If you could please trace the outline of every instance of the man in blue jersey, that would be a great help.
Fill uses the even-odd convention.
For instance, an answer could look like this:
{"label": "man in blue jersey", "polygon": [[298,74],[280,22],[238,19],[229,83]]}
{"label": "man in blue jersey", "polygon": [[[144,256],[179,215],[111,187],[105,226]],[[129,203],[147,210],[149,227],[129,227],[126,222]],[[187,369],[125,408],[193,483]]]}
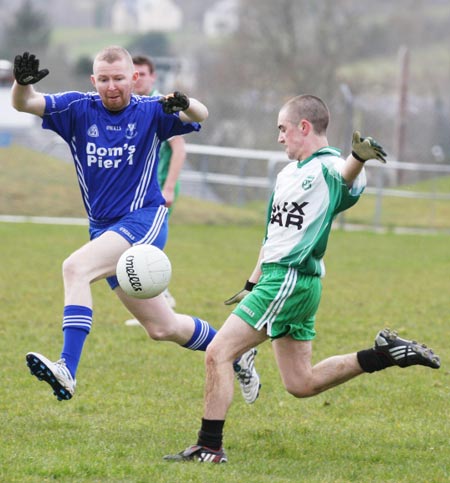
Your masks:
{"label": "man in blue jersey", "polygon": [[[72,154],[83,200],[89,220],[90,241],[70,255],[63,263],[64,299],[63,324],[63,345],[60,358],[56,363],[35,352],[28,353],[26,359],[31,373],[51,386],[58,400],[70,400],[75,392],[77,370],[85,340],[91,329],[93,315],[90,283],[105,278],[125,306],[141,323],[152,339],[171,341],[191,350],[204,350],[217,332],[207,322],[195,317],[173,313],[163,296],[142,300],[127,296],[118,285],[115,268],[120,255],[133,244],[152,244],[163,249],[167,239],[167,210],[157,179],[158,152],[161,142],[173,136],[200,130],[200,123],[208,117],[208,110],[201,102],[178,92],[162,97],[143,97],[132,95],[137,76],[130,54],[123,47],[111,46],[98,53],[94,59],[91,80],[96,92],[66,92],[55,94],[42,94],[32,87],[49,73],[47,69],[40,70],[38,58],[27,52],[15,58],[14,68],[15,82],[12,88],[12,103],[17,110],[34,114],[42,118],[42,128],[53,130],[67,142]],[[259,379],[253,367],[255,350],[243,354],[240,362],[241,372],[237,375],[247,402],[252,403],[258,395]]]}
{"label": "man in blue jersey", "polygon": [[244,288],[225,303],[240,303],[226,321],[206,351],[206,377],[204,411],[197,442],[180,453],[166,456],[166,460],[223,463],[228,460],[222,445],[225,419],[232,401],[233,391],[230,364],[237,355],[270,339],[283,383],[287,391],[297,398],[311,397],[365,373],[372,373],[393,366],[405,367],[421,365],[437,369],[440,365],[439,357],[425,346],[399,337],[394,331],[383,329],[376,335],[373,347],[358,352],[330,357],[312,365],[312,342],[315,337],[315,319],[321,296],[321,278],[325,273],[323,260],[332,223],[336,214],[354,205],[365,187],[364,163],[373,158],[385,163],[386,152],[373,138],[361,138],[358,132],[353,133],[352,154],[345,160],[340,157],[340,151],[329,146],[326,133],[329,120],[329,111],[324,102],[315,96],[305,95],[290,99],[281,109],[278,116],[278,142],[284,146],[288,158],[292,161],[279,173],[267,214],[265,239],[255,268]]}

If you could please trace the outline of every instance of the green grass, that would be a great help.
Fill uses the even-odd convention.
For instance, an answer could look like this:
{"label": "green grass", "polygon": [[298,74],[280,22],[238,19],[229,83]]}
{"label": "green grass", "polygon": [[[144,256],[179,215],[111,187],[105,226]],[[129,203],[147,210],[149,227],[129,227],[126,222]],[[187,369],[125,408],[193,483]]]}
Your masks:
{"label": "green grass", "polygon": [[122,45],[126,47],[134,37],[129,34],[114,33],[111,29],[107,29],[95,27],[89,28],[65,28],[61,29],[56,28],[52,32],[51,44],[64,47],[70,54],[73,59],[83,56],[91,57],[103,48],[110,45]]}
{"label": "green grass", "polygon": [[[32,216],[75,217],[86,217],[85,211],[81,199],[74,168],[71,163],[65,163],[53,157],[16,145],[0,149],[0,214]],[[266,209],[263,203],[247,208],[241,208],[186,198],[180,198],[171,220],[171,224],[188,223],[215,224],[232,222],[242,224],[261,224]]]}
{"label": "green grass", "polygon": [[2,188],[0,192],[0,207],[3,214],[38,216],[61,216],[86,217],[77,183],[74,166],[49,156],[17,145],[7,148],[0,148],[0,184]]}
{"label": "green grass", "polygon": [[[85,217],[73,164],[62,162],[55,158],[18,146],[12,146],[8,148],[0,148],[0,204],[1,214],[36,216],[60,216]],[[385,196],[382,202],[382,215],[380,225],[389,229],[398,226],[423,229],[432,229],[448,233],[450,229],[450,201],[401,198]],[[267,199],[239,207],[208,202],[184,197],[180,197],[171,219],[171,225],[186,224],[224,224],[228,223],[248,225],[253,224],[260,226],[264,219]],[[355,207],[345,213],[345,222],[366,225],[375,224],[376,196],[365,194]],[[450,177],[439,177],[425,182],[404,186],[403,190],[445,193],[450,193]]]}
{"label": "green grass", "polygon": [[[384,195],[381,202],[381,220],[375,220],[377,197],[373,195],[364,194],[356,206],[344,215],[349,222],[363,224],[378,223],[382,226],[390,228],[397,226],[424,229],[433,229],[450,232],[450,200],[402,198]],[[396,189],[406,192],[445,194],[450,194],[450,176],[440,176],[413,184],[400,186]]]}
{"label": "green grass", "polygon": [[[94,285],[95,321],[79,367],[77,393],[71,402],[57,402],[47,387],[30,376],[23,360],[26,352],[34,349],[56,359],[61,345],[62,285],[60,275],[62,259],[87,240],[86,227],[0,223],[2,254],[0,348],[2,363],[0,370],[0,481],[10,483],[76,482],[227,483],[242,481],[253,483],[305,482],[309,483],[388,482],[444,483],[450,480],[448,403],[449,399],[449,329],[450,257],[447,237],[333,232],[326,260],[328,272],[317,323],[318,335],[314,345],[314,362],[331,355],[368,347],[379,327],[390,326],[430,344],[441,356],[443,366],[439,371],[418,367],[403,370],[394,368],[378,374],[364,376],[313,398],[299,401],[285,393],[268,342],[261,347],[257,362],[263,385],[260,399],[252,406],[245,405],[238,392],[226,423],[225,443],[229,459],[228,465],[172,464],[162,461],[162,455],[180,450],[195,442],[202,412],[203,356],[170,344],[150,341],[142,329],[126,327],[122,322],[129,316],[102,281]],[[230,311],[221,301],[240,288],[254,265],[261,235],[261,226],[173,224],[167,249],[175,270],[171,287],[180,311],[202,316],[218,327]]]}
{"label": "green grass", "polygon": [[450,232],[450,200],[436,200],[403,198],[388,196],[383,197],[381,203],[381,215],[378,221],[376,217],[376,210],[377,198],[373,195],[363,195],[356,206],[344,214],[345,220],[350,223],[368,225],[373,225],[377,224],[382,227],[389,229],[396,227],[404,227],[414,229],[425,229]]}
{"label": "green grass", "polygon": [[[127,48],[141,35],[138,33],[117,33],[110,29],[106,28],[91,27],[83,28],[78,27],[68,28],[69,27],[59,28],[52,29],[51,40],[51,45],[58,49],[62,47],[72,60],[76,60],[80,57],[92,57],[103,48],[110,45],[120,45]],[[172,51],[177,52],[187,44],[193,47],[201,42],[204,44],[205,39],[200,38],[196,29],[188,29],[184,28],[181,32],[176,32],[168,33],[167,36],[172,46]]]}

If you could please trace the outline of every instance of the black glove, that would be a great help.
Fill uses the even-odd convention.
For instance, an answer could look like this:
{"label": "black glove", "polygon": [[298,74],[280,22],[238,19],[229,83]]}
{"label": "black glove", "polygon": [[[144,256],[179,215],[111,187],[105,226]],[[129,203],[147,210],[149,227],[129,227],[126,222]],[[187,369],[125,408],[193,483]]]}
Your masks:
{"label": "black glove", "polygon": [[39,70],[39,60],[32,54],[27,53],[29,52],[24,52],[23,55],[16,55],[14,62],[14,76],[18,84],[23,85],[35,84],[36,83],[49,74],[49,70],[45,69]]}
{"label": "black glove", "polygon": [[247,280],[245,285],[243,289],[238,292],[228,299],[224,301],[225,306],[226,305],[231,305],[237,303],[238,303],[253,289],[256,284]]}
{"label": "black glove", "polygon": [[189,98],[184,94],[176,90],[174,93],[164,97],[160,97],[159,102],[162,106],[163,110],[166,114],[170,114],[188,109],[190,104]]}
{"label": "black glove", "polygon": [[381,145],[371,137],[361,137],[359,132],[355,131],[353,134],[352,145],[352,154],[354,158],[361,162],[365,162],[370,159],[376,159],[382,163],[386,163],[386,153]]}

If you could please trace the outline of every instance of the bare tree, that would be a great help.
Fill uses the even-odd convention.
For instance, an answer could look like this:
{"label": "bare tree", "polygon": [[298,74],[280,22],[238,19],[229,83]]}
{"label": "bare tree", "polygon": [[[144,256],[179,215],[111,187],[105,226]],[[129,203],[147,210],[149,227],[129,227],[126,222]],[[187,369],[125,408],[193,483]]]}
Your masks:
{"label": "bare tree", "polygon": [[41,53],[45,51],[49,45],[51,29],[47,20],[47,16],[44,12],[39,10],[34,7],[34,3],[30,0],[25,0],[17,10],[15,16],[5,30],[4,40],[5,42],[4,50],[9,53],[14,52],[19,53],[33,48],[34,53]]}
{"label": "bare tree", "polygon": [[338,89],[339,83],[337,78],[338,66],[352,57],[359,37],[357,33],[360,28],[358,22],[354,22],[355,11],[351,0],[324,0],[317,2],[301,0],[240,0],[240,26],[234,36],[214,50],[210,49],[208,55],[202,54],[205,65],[202,69],[205,90],[210,94],[209,104],[218,110],[225,119],[234,118],[235,133],[230,134],[234,139],[222,139],[233,143],[252,144],[258,139],[261,147],[266,143],[273,148],[275,116],[280,104],[288,97],[307,92],[330,99]]}

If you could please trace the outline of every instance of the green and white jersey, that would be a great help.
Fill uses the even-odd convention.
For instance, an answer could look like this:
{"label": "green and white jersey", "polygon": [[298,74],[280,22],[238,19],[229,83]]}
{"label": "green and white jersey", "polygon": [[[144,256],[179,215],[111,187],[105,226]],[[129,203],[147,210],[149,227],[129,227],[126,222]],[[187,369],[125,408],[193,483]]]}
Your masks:
{"label": "green and white jersey", "polygon": [[364,168],[349,190],[340,173],[345,162],[340,156],[340,151],[331,147],[326,147],[319,150],[307,159],[290,163],[278,174],[276,184],[269,205],[262,263],[273,263],[296,268],[302,273],[324,277],[325,271],[323,260],[333,220],[338,213],[354,205],[365,188],[366,178]]}

